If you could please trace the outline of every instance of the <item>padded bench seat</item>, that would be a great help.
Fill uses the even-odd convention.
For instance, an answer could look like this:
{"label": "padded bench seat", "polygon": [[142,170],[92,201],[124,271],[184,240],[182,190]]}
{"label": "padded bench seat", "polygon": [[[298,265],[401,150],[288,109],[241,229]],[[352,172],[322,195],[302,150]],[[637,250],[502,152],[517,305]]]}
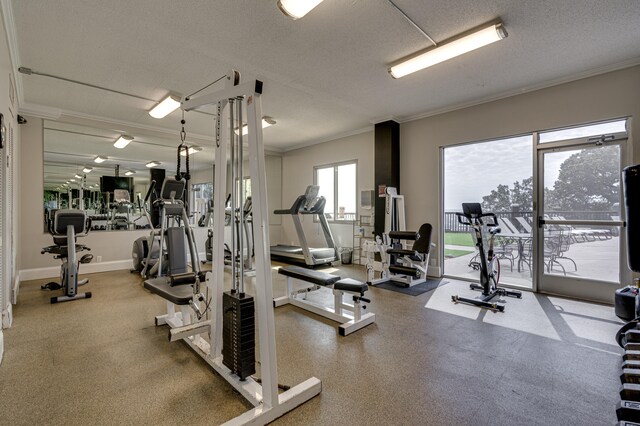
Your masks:
{"label": "padded bench seat", "polygon": [[152,293],[158,295],[164,299],[178,305],[188,305],[193,297],[193,287],[190,285],[180,285],[172,287],[167,277],[160,277],[156,278],[150,279],[144,281],[144,288],[148,290]]}
{"label": "padded bench seat", "polygon": [[281,267],[278,271],[278,273],[283,275],[318,285],[325,286],[332,285],[341,280],[341,277],[334,275],[297,266],[289,266],[285,267]]}
{"label": "padded bench seat", "polygon": [[368,284],[349,278],[345,278],[338,281],[333,286],[334,290],[344,291],[349,292],[356,293],[360,293],[362,296],[368,289]]}

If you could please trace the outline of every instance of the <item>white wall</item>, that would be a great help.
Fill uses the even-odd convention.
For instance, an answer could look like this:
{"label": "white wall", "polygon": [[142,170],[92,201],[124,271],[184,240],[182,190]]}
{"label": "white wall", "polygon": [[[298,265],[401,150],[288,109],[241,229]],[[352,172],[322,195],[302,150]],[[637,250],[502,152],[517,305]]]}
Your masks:
{"label": "white wall", "polygon": [[[283,158],[282,189],[282,208],[289,208],[298,196],[304,193],[308,185],[313,184],[314,178],[314,166],[353,160],[357,160],[357,181],[358,207],[360,203],[360,191],[374,189],[374,134],[372,130],[363,133],[315,145],[286,152]],[[353,228],[351,224],[330,223],[330,227],[338,247],[353,247]],[[309,217],[304,219],[303,226],[310,246],[322,247],[325,243],[320,225]],[[282,217],[282,237],[272,242],[277,243],[298,245],[298,239],[291,217]]]}
{"label": "white wall", "polygon": [[[595,121],[628,116],[632,117],[631,137],[634,163],[640,162],[639,136],[634,139],[632,135],[640,135],[640,67],[634,67],[480,105],[401,124],[400,133],[400,162],[401,170],[400,183],[401,193],[405,195],[407,227],[414,228],[425,222],[431,222],[438,231],[433,240],[439,241],[439,202],[439,147],[466,142],[483,140]],[[480,176],[468,176],[469,180],[481,178]]]}

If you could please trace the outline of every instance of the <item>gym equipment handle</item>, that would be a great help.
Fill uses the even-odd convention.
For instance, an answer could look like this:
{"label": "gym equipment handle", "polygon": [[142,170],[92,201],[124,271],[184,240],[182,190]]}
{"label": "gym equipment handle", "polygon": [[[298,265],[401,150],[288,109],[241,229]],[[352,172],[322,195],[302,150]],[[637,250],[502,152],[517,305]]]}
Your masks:
{"label": "gym equipment handle", "polygon": [[[481,224],[483,223],[482,218],[485,217],[492,217],[492,223],[486,223],[486,225],[490,227],[493,226],[497,226],[498,224],[496,215],[493,213],[486,213],[470,215],[463,213],[456,213],[457,218],[459,223],[465,225],[472,225],[472,219],[476,220]],[[464,217],[467,220],[463,220]]]}
{"label": "gym equipment handle", "polygon": [[150,186],[146,195],[145,194],[144,203],[145,203],[148,201],[151,195],[154,190],[156,185],[156,181],[154,180],[152,180]]}
{"label": "gym equipment handle", "polygon": [[183,285],[188,284],[192,284],[196,282],[196,274],[192,272],[185,273],[177,274],[170,276],[170,286]]}
{"label": "gym equipment handle", "polygon": [[414,231],[390,231],[389,234],[389,238],[393,239],[408,240],[412,240],[414,241],[419,239],[420,238],[420,234],[418,232]]}

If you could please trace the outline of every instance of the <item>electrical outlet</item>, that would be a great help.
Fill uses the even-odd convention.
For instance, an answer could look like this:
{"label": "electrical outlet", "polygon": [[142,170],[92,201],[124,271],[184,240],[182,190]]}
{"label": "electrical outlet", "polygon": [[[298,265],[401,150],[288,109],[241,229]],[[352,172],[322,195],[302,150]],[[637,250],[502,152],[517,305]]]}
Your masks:
{"label": "electrical outlet", "polygon": [[98,263],[102,262],[102,256],[97,256],[96,261]]}

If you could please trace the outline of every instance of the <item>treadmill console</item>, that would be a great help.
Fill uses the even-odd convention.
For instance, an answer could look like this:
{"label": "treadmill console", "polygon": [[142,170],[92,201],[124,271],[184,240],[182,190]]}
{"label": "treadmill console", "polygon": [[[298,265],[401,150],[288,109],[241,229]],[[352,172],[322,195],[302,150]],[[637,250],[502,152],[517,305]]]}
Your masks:
{"label": "treadmill console", "polygon": [[309,185],[305,192],[305,196],[306,200],[303,209],[307,211],[312,210],[315,205],[318,201],[319,187],[318,185]]}

